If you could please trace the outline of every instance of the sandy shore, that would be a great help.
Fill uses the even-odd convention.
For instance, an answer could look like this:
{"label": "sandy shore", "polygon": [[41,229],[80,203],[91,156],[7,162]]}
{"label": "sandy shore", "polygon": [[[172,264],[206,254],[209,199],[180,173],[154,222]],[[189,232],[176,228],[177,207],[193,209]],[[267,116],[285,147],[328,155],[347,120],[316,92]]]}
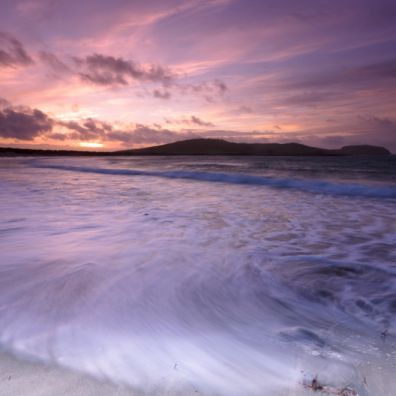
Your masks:
{"label": "sandy shore", "polygon": [[124,387],[117,386],[113,384],[96,380],[88,376],[58,367],[44,365],[44,364],[28,362],[17,359],[10,355],[4,353],[0,353],[0,395],[3,396],[64,396],[131,396],[137,396],[138,393]]}
{"label": "sandy shore", "polygon": [[[114,396],[148,396],[148,394],[137,391],[127,387],[118,385],[108,382],[101,381],[87,375],[57,366],[51,366],[39,363],[21,360],[7,353],[0,352],[0,396]],[[151,396],[195,396],[204,394],[196,390],[186,389],[183,391],[179,391],[163,388],[149,394]],[[307,391],[302,388],[282,392],[283,396],[307,396]],[[267,395],[265,388],[262,395]]]}
{"label": "sandy shore", "polygon": [[[149,393],[141,392],[127,387],[96,379],[87,375],[57,366],[51,366],[39,363],[21,360],[7,353],[0,352],[0,396],[121,396],[141,396],[145,395],[166,396],[195,396],[204,394],[195,389],[187,389],[176,391],[165,387]],[[307,396],[311,395],[313,391],[311,386],[304,386],[300,381],[288,389],[279,390],[279,392],[271,392],[271,396],[275,395],[290,396]],[[330,386],[325,386],[322,394],[327,395],[338,394],[342,387],[338,388]],[[391,396],[391,394],[383,390],[378,394]],[[263,396],[269,395],[268,390],[263,389]],[[351,392],[344,395],[354,396],[359,393]],[[322,372],[322,377],[326,380],[326,375]],[[365,395],[368,393],[364,392],[358,395]],[[307,381],[306,384],[311,385]]]}

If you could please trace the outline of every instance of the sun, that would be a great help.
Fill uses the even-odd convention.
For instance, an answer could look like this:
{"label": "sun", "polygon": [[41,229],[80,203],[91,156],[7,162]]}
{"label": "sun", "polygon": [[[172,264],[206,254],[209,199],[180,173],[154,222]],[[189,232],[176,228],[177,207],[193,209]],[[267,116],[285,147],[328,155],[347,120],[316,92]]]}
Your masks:
{"label": "sun", "polygon": [[104,145],[102,143],[96,142],[81,142],[78,144],[82,147],[87,148],[102,148]]}

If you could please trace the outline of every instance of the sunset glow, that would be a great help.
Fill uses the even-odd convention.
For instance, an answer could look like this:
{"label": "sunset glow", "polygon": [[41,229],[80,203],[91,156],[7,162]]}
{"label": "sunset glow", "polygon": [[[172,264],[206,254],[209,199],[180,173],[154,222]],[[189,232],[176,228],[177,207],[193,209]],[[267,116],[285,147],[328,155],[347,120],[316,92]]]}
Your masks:
{"label": "sunset glow", "polygon": [[396,396],[396,0],[0,0],[0,396],[382,396]]}
{"label": "sunset glow", "polygon": [[89,148],[99,148],[103,147],[103,145],[102,143],[92,142],[81,142],[78,144],[82,147]]}
{"label": "sunset glow", "polygon": [[[91,148],[102,147],[110,150],[154,145],[188,138],[211,137],[234,141],[285,142],[293,141],[329,148],[350,144],[379,144],[396,151],[396,110],[394,104],[396,81],[394,49],[396,44],[395,4],[390,1],[350,1],[315,2],[236,0],[193,1],[175,0],[135,2],[113,1],[53,2],[46,0],[19,0],[2,2],[0,42],[0,144],[21,147]],[[64,21],[73,20],[73,27]]]}

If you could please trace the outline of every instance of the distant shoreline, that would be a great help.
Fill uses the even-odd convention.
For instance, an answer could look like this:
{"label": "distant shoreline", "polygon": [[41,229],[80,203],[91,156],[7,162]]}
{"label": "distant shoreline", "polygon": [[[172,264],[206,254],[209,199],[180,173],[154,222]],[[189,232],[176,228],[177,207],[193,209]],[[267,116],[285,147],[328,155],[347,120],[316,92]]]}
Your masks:
{"label": "distant shoreline", "polygon": [[370,145],[361,145],[345,146],[339,149],[327,149],[304,145],[297,143],[236,143],[218,139],[190,139],[161,145],[142,148],[109,152],[91,151],[65,150],[29,149],[22,148],[4,147],[0,147],[0,157],[27,156],[146,156],[153,155],[176,156],[188,155],[189,156],[200,155],[239,156],[348,156],[354,156],[369,155],[378,156],[391,155],[390,151],[383,147]]}

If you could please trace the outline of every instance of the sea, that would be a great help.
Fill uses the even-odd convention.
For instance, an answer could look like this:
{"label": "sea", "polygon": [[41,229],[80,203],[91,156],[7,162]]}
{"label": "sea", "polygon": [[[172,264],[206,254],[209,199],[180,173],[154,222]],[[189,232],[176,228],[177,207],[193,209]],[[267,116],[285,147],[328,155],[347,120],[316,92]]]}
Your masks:
{"label": "sea", "polygon": [[396,155],[375,157],[220,157],[215,156],[141,157],[18,157],[0,159],[0,350],[18,358],[67,368],[135,390],[137,395],[298,396],[315,394],[349,396],[395,396],[396,389]]}

